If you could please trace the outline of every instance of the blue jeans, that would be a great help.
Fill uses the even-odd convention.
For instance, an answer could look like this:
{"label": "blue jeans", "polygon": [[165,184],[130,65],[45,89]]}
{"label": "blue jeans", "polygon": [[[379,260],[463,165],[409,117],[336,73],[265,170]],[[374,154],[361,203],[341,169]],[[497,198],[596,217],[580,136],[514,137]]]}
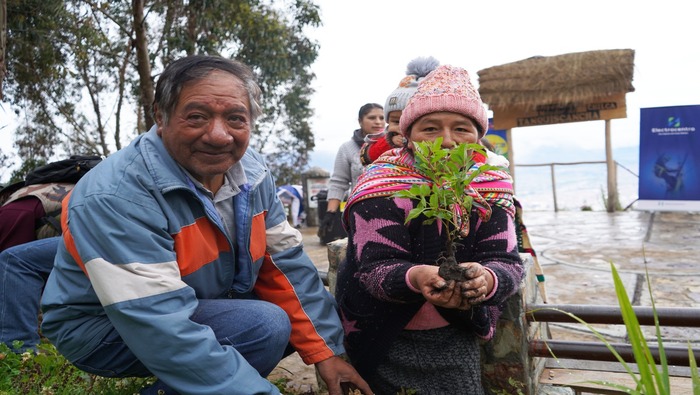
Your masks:
{"label": "blue jeans", "polygon": [[0,343],[6,343],[11,349],[13,340],[18,340],[24,342],[21,351],[32,348],[38,344],[40,340],[38,332],[38,316],[43,289],[49,274],[52,269],[60,238],[54,237],[30,242],[11,247],[0,253]]}
{"label": "blue jeans", "polygon": [[[208,326],[212,329],[220,344],[231,346],[240,354],[264,377],[272,371],[282,358],[294,351],[289,345],[291,326],[287,315],[280,307],[268,302],[252,299],[199,299],[199,305],[192,316],[192,321]],[[133,355],[114,328],[102,341],[101,345],[85,357],[72,362],[79,368],[89,373],[114,377],[146,377],[153,374]],[[152,386],[142,390],[141,394],[166,394],[177,394],[163,382],[159,381]],[[245,316],[249,319],[240,319]]]}

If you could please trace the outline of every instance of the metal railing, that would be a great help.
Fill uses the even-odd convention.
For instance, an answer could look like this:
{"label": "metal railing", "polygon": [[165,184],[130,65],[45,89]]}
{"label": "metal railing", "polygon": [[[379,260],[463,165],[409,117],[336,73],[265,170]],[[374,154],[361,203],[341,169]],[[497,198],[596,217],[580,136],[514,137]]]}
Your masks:
{"label": "metal railing", "polygon": [[[557,162],[534,164],[515,164],[515,167],[550,167],[550,174],[552,190],[552,195],[555,213],[559,211],[557,196],[556,180],[555,171],[555,166],[589,165],[594,164],[607,164],[607,161],[583,161],[579,162]],[[614,161],[616,167],[620,167],[636,177],[640,177],[635,173],[616,161]],[[636,200],[625,206],[624,210],[627,210]],[[616,190],[615,192],[616,196],[619,196]]]}
{"label": "metal railing", "polygon": [[[574,323],[579,321],[562,312],[567,312],[572,314],[589,324],[624,324],[619,306],[595,305],[563,305],[533,304],[526,307],[526,318],[530,323],[543,322]],[[605,344],[601,342],[548,340],[532,339],[529,343],[529,354],[533,357],[552,357],[568,359],[595,361],[618,361]],[[663,326],[700,328],[700,308],[664,308],[656,307],[659,326]],[[688,346],[662,345],[669,365],[690,366]],[[653,308],[637,306],[633,308],[640,325],[655,326]],[[623,343],[609,343],[625,362],[635,362],[632,345]],[[654,345],[649,345],[649,351],[659,364],[659,347]],[[693,350],[695,360],[700,360],[700,351]]]}

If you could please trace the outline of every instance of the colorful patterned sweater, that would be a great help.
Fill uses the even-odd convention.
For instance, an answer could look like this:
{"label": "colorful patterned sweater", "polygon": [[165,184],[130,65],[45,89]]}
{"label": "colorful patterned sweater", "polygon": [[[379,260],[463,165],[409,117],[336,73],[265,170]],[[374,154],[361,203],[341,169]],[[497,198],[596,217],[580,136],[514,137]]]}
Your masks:
{"label": "colorful patterned sweater", "polygon": [[[406,283],[406,272],[413,266],[423,264],[436,265],[444,246],[446,234],[436,222],[430,225],[423,225],[424,218],[419,217],[406,224],[404,220],[417,203],[408,199],[374,195],[371,190],[380,190],[376,186],[364,189],[364,198],[354,199],[374,170],[375,182],[382,167],[386,170],[405,160],[394,155],[392,160],[384,156],[367,169],[355,189],[346,212],[349,240],[346,261],[340,264],[336,294],[346,335],[346,350],[353,364],[362,375],[371,375],[375,365],[386,352],[399,331],[403,330],[425,302],[422,295],[411,290]],[[498,278],[497,287],[493,296],[479,306],[466,311],[437,307],[438,312],[449,322],[486,339],[492,336],[503,304],[519,287],[523,275],[522,262],[518,253],[512,205],[494,204],[495,199],[485,199],[490,205],[484,209],[491,215],[484,215],[476,205],[472,211],[468,235],[458,242],[456,257],[458,262],[476,261],[492,270]],[[397,186],[393,177],[387,185]],[[496,199],[503,199],[502,193]]]}

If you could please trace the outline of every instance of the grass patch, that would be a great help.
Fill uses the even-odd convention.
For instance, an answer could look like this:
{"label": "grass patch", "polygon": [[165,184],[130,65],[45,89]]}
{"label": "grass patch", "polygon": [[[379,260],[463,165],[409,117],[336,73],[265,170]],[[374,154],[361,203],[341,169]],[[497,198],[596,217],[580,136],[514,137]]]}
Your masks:
{"label": "grass patch", "polygon": [[[12,349],[4,343],[0,343],[0,395],[24,395],[28,394],[47,395],[131,395],[138,394],[141,389],[154,383],[156,377],[140,378],[107,378],[86,373],[78,369],[69,362],[49,343],[43,343],[37,346],[37,351],[16,352],[22,347],[22,342],[13,342]],[[287,379],[280,379],[272,382],[280,391],[284,395],[301,395],[286,388]]]}

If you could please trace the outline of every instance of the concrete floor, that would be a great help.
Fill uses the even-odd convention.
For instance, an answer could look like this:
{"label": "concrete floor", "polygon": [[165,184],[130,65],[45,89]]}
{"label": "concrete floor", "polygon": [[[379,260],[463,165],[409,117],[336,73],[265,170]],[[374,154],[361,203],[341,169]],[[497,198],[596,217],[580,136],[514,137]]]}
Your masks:
{"label": "concrete floor", "polygon": [[[649,306],[652,294],[657,307],[698,307],[700,303],[700,213],[672,212],[654,213],[633,211],[613,213],[582,211],[546,212],[526,212],[524,221],[544,271],[548,302],[554,304],[579,304],[618,305],[609,265],[614,264],[620,274],[633,305]],[[290,379],[290,388],[298,389],[299,393],[320,394],[314,369],[305,365],[295,353],[281,362],[270,378],[285,377]],[[320,244],[316,234],[317,228],[301,228],[304,239],[305,249],[320,271],[326,271],[328,267],[326,246]],[[700,340],[700,328],[663,328],[664,342],[697,344]],[[581,325],[569,324],[551,324],[554,339],[567,340],[580,340],[592,338],[589,331]],[[596,329],[613,341],[625,341],[625,328],[613,325],[595,325]],[[648,270],[651,295],[648,289],[645,274]],[[649,337],[653,336],[653,328],[648,328]]]}

